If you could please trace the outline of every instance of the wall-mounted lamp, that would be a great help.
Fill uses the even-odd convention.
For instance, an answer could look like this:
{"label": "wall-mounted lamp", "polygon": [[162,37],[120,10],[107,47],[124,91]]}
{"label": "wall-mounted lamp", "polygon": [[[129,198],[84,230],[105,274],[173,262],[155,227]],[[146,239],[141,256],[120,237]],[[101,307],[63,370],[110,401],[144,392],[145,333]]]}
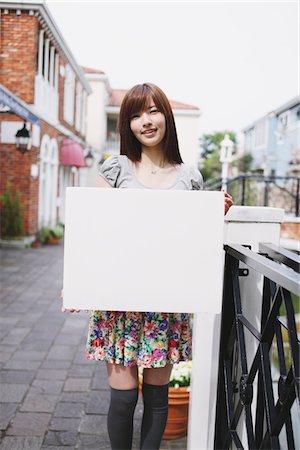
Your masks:
{"label": "wall-mounted lamp", "polygon": [[91,152],[90,148],[85,156],[85,162],[87,167],[89,168],[93,166],[94,160],[95,158],[92,151]]}
{"label": "wall-mounted lamp", "polygon": [[31,138],[30,133],[26,126],[26,122],[25,121],[23,127],[19,130],[17,132],[15,136],[17,150],[21,152],[23,154],[30,150],[31,146]]}

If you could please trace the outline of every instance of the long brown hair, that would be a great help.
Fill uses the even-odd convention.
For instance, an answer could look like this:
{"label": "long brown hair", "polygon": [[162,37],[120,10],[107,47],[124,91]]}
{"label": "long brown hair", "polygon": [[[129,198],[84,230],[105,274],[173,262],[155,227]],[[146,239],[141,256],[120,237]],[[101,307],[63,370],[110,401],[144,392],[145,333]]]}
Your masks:
{"label": "long brown hair", "polygon": [[171,163],[175,163],[179,164],[183,162],[180,154],[175,123],[173,113],[169,102],[163,91],[155,85],[150,83],[146,83],[136,85],[129,90],[126,94],[121,105],[119,117],[118,128],[120,135],[120,154],[125,155],[133,162],[141,160],[141,144],[136,138],[132,132],[130,126],[130,122],[133,115],[144,110],[151,98],[160,112],[164,114],[166,122],[166,130],[163,142],[164,152],[164,156],[167,161]]}

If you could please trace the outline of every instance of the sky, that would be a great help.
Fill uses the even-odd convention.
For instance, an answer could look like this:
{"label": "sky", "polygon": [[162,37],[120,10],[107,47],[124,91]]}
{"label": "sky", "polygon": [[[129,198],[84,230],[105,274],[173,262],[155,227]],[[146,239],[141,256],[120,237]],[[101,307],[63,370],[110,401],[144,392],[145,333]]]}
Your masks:
{"label": "sky", "polygon": [[138,1],[87,1],[83,2],[47,0],[47,5],[67,44],[80,65],[101,69],[106,73],[112,88],[129,88],[136,84],[149,81],[161,87],[170,99],[194,105],[200,108],[199,135],[227,129],[240,133],[242,129],[257,119],[299,94],[299,3],[295,1],[212,1],[208,2],[192,1]]}

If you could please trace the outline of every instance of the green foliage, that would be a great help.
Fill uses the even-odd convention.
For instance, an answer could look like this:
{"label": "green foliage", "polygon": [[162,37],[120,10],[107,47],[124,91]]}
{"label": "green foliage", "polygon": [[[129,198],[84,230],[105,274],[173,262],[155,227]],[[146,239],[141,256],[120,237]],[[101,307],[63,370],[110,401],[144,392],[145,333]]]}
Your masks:
{"label": "green foliage", "polygon": [[62,239],[64,235],[64,228],[60,225],[55,226],[57,227],[51,228],[50,229],[50,235],[59,239]]}
{"label": "green foliage", "polygon": [[2,237],[7,238],[21,237],[24,231],[24,227],[22,209],[20,192],[17,189],[14,196],[12,196],[10,183],[7,181],[5,193],[1,198],[1,202],[3,205],[1,217],[1,233]]}
{"label": "green foliage", "polygon": [[204,181],[220,176],[221,172],[221,167],[219,151],[213,151],[208,158],[204,160],[203,164],[200,170],[203,177]]}
{"label": "green foliage", "polygon": [[250,171],[252,167],[253,159],[254,159],[252,155],[249,153],[245,153],[243,156],[233,162],[232,165],[238,168],[239,173],[246,173]]}
{"label": "green foliage", "polygon": [[223,140],[226,134],[228,134],[230,139],[232,140],[235,145],[237,144],[237,140],[235,132],[231,131],[225,131],[227,130],[220,132],[215,132],[211,134],[204,134],[200,139],[202,151],[202,157],[205,159],[209,157],[215,152],[220,152],[220,144]]}
{"label": "green foliage", "polygon": [[202,151],[201,155],[204,160],[201,167],[199,168],[203,176],[204,182],[212,178],[219,177],[221,174],[222,167],[220,161],[220,155],[221,143],[227,133],[233,142],[235,146],[237,142],[236,134],[232,131],[225,130],[221,132],[215,132],[211,134],[204,134],[200,139]]}
{"label": "green foliage", "polygon": [[59,239],[62,239],[64,234],[64,227],[60,224],[54,227],[42,227],[38,232],[36,235],[36,239],[40,241],[41,243],[45,243],[50,236],[55,237]]}

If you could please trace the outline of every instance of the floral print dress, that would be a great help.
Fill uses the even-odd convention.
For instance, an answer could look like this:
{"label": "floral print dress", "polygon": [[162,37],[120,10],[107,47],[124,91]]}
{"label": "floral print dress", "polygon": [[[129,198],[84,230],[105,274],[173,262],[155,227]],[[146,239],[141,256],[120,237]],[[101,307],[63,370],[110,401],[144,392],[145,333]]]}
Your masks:
{"label": "floral print dress", "polygon": [[[86,349],[87,359],[96,360],[127,366],[137,365],[144,368],[156,368],[163,367],[169,363],[173,364],[182,361],[190,360],[192,356],[192,315],[187,313],[137,312],[111,311],[91,311]],[[100,169],[100,173],[114,188],[145,188],[136,178],[126,156],[121,155],[108,158]],[[202,189],[202,176],[194,167],[182,164],[179,171],[177,181],[169,188],[176,189]]]}

